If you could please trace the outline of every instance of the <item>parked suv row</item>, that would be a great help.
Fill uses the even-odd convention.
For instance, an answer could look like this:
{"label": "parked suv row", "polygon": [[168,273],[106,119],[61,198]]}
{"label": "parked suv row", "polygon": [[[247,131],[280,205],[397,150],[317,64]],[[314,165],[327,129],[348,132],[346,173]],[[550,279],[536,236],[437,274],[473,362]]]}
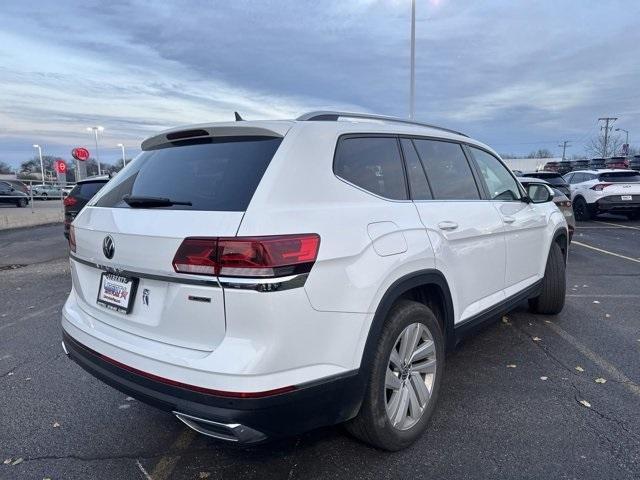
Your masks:
{"label": "parked suv row", "polygon": [[444,373],[445,351],[488,321],[526,300],[535,313],[556,314],[563,308],[568,234],[566,220],[553,203],[549,187],[533,181],[526,191],[491,148],[460,133],[393,118],[335,112],[313,112],[292,120],[203,124],[167,130],[142,142],[142,153],[130,163],[79,212],[70,229],[70,258],[73,286],[62,312],[63,346],[71,358],[96,377],[134,397],[168,411],[195,430],[224,441],[250,443],[344,421],[355,436],[377,447],[394,450],[406,447],[422,434],[434,409]]}

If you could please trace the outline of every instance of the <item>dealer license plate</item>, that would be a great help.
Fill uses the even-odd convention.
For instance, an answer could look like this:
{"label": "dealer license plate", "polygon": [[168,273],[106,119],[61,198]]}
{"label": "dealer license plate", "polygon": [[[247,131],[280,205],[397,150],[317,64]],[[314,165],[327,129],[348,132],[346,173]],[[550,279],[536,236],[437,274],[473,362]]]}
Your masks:
{"label": "dealer license plate", "polygon": [[132,308],[138,282],[137,278],[126,277],[109,273],[102,273],[98,293],[97,303],[105,307],[121,313],[129,314]]}

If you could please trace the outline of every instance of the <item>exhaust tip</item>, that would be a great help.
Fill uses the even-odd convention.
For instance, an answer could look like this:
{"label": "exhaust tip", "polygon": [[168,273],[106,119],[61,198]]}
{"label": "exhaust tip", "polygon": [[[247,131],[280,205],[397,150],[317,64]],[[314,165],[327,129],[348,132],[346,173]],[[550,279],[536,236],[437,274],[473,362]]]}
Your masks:
{"label": "exhaust tip", "polygon": [[175,411],[174,410],[173,414],[188,427],[197,432],[210,437],[229,442],[246,443],[255,443],[266,439],[266,435],[251,428],[237,423],[223,423],[201,418]]}
{"label": "exhaust tip", "polygon": [[66,346],[64,341],[61,342],[62,348],[63,350],[66,355],[69,356],[69,352]]}

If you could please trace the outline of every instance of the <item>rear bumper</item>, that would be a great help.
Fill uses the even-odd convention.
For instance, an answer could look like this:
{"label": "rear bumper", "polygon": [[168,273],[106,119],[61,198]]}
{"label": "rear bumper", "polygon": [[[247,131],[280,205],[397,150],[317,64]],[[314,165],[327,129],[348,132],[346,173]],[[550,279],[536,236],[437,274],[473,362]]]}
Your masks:
{"label": "rear bumper", "polygon": [[162,410],[173,412],[179,419],[196,431],[223,440],[247,444],[259,442],[265,439],[297,434],[319,427],[336,424],[352,418],[359,410],[364,390],[361,375],[354,371],[295,386],[294,390],[284,393],[275,393],[259,398],[241,398],[213,395],[178,386],[155,376],[125,366],[95,351],[80,343],[63,330],[63,346],[71,359],[88,372],[105,383],[139,400]]}
{"label": "rear bumper", "polygon": [[616,196],[604,197],[595,202],[595,206],[598,211],[604,212],[608,211],[625,212],[632,212],[640,209],[640,196],[633,194],[634,200],[629,201],[621,199],[620,195]]}

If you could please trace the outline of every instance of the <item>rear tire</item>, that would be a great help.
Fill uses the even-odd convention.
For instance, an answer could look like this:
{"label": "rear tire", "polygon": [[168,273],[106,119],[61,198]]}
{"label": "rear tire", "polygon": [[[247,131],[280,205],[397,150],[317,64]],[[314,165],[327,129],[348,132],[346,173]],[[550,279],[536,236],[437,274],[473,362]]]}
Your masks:
{"label": "rear tire", "polygon": [[579,197],[574,200],[573,205],[574,213],[576,220],[583,221],[587,221],[591,219],[593,215],[592,212],[587,203],[582,197]]}
{"label": "rear tire", "polygon": [[565,301],[566,285],[565,273],[566,267],[563,255],[559,245],[553,241],[549,254],[542,283],[542,288],[540,296],[528,300],[530,310],[536,313],[554,315],[560,313],[564,306]]}
{"label": "rear tire", "polygon": [[633,211],[635,212],[627,213],[626,215],[629,220],[636,220],[640,219],[640,211]]}
{"label": "rear tire", "polygon": [[377,344],[365,394],[361,408],[357,416],[345,425],[351,434],[362,441],[383,450],[397,451],[409,446],[422,435],[435,408],[444,368],[444,339],[441,326],[431,310],[422,303],[401,299],[392,308],[387,317]]}

